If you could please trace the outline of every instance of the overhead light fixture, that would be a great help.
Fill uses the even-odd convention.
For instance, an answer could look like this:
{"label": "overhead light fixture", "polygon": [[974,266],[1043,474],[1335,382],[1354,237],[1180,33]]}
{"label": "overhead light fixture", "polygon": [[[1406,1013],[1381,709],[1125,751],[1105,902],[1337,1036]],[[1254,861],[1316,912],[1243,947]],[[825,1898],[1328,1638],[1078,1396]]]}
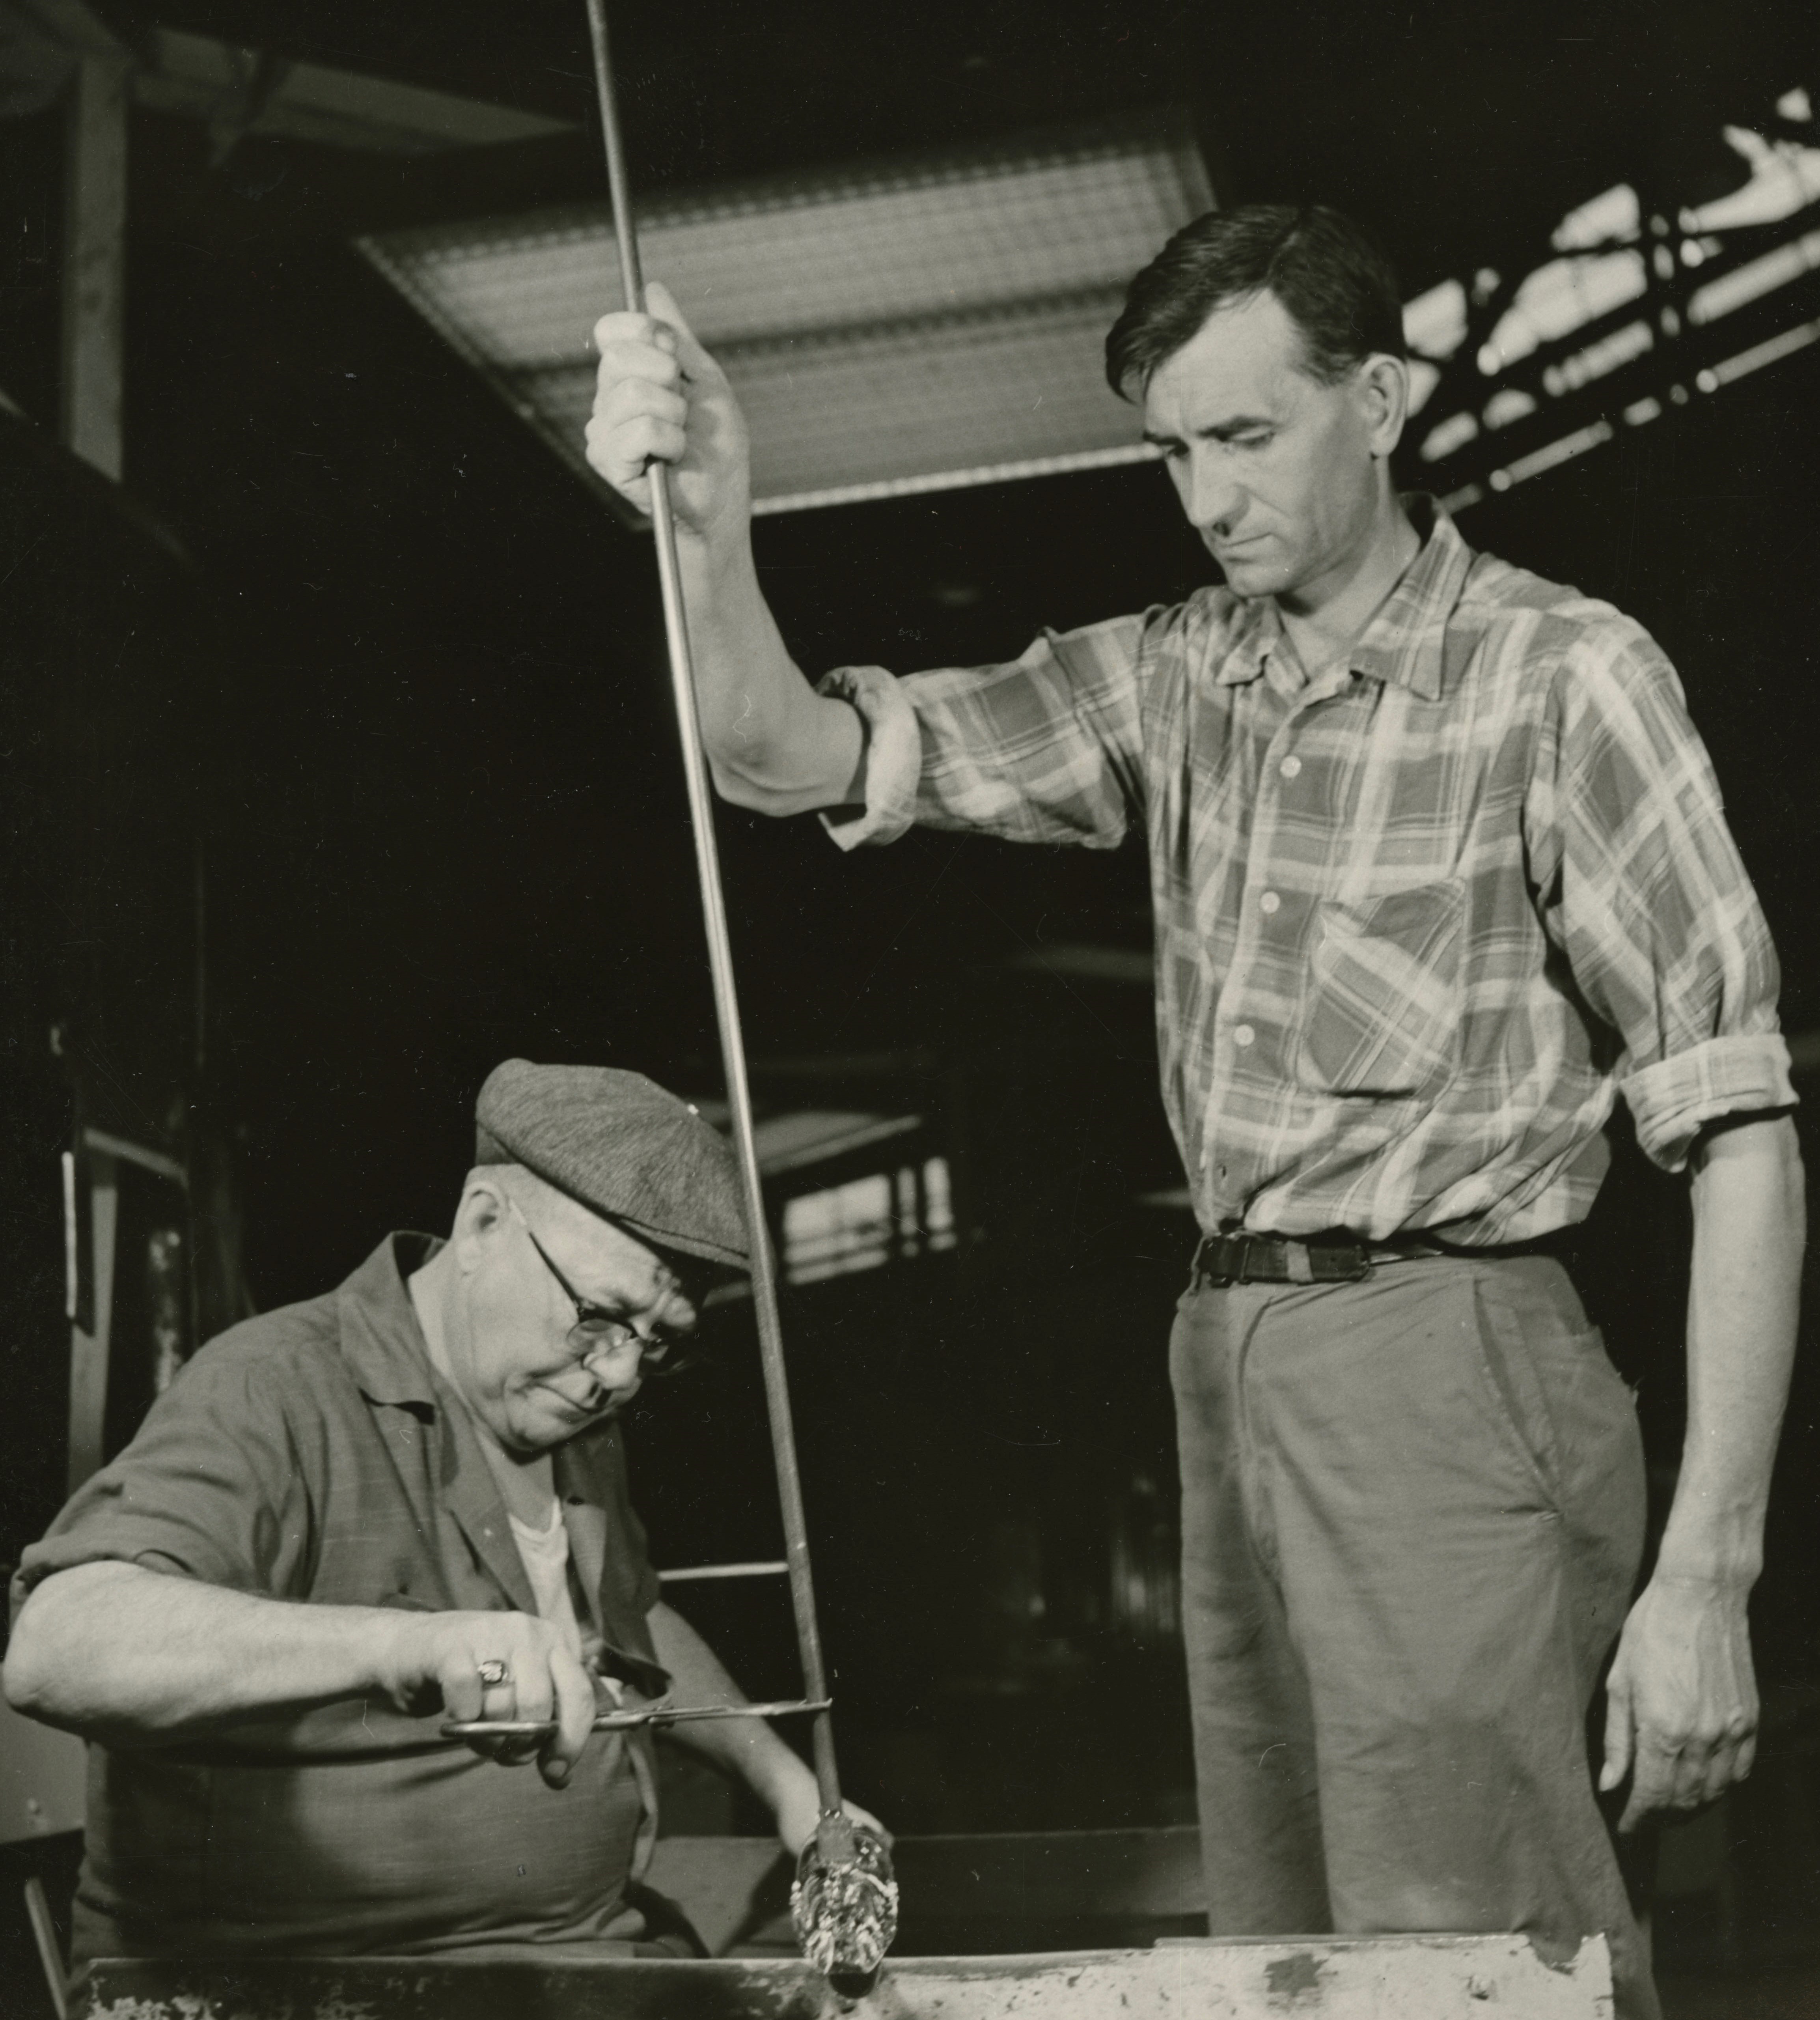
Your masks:
{"label": "overhead light fixture", "polygon": [[[997,146],[655,197],[644,202],[640,235],[645,273],[666,285],[731,378],[751,427],[755,510],[773,513],[1147,459],[1133,412],[1104,383],[1100,347],[1130,278],[1178,227],[1213,205],[1205,169],[1184,115],[1155,113],[1024,136]],[[593,324],[621,300],[611,220],[604,204],[360,240],[365,255],[570,465],[586,473],[582,432],[593,393]]]}

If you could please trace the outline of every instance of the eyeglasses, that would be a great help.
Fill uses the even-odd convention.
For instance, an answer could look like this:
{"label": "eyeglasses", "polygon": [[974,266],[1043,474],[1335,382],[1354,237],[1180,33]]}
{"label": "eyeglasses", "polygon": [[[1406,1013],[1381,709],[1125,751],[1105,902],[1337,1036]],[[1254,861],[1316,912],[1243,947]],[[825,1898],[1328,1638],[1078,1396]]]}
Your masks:
{"label": "eyeglasses", "polygon": [[582,1366],[631,1344],[640,1350],[640,1373],[653,1377],[674,1373],[693,1358],[687,1346],[673,1340],[641,1333],[634,1327],[578,1292],[538,1239],[514,1200],[512,1208],[536,1254],[575,1310],[575,1319],[568,1335],[569,1342]]}

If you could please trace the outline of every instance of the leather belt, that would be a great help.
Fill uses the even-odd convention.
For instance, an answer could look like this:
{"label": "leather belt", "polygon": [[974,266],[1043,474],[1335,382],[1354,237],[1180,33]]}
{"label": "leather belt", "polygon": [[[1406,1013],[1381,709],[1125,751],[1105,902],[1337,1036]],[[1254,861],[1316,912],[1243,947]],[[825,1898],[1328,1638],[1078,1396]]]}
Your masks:
{"label": "leather belt", "polygon": [[1343,1232],[1299,1239],[1265,1233],[1204,1235],[1195,1252],[1191,1274],[1217,1286],[1256,1282],[1315,1283],[1361,1281],[1369,1274],[1373,1262],[1443,1252],[1428,1242],[1393,1244],[1368,1243]]}
{"label": "leather belt", "polygon": [[1512,1260],[1538,1255],[1553,1257],[1572,1268],[1580,1227],[1572,1226],[1512,1244],[1456,1245],[1423,1233],[1383,1242],[1367,1242],[1343,1230],[1299,1238],[1262,1232],[1205,1234],[1195,1251],[1191,1280],[1217,1287],[1253,1282],[1315,1283],[1362,1281],[1374,1264],[1423,1257],[1453,1256],[1472,1261]]}

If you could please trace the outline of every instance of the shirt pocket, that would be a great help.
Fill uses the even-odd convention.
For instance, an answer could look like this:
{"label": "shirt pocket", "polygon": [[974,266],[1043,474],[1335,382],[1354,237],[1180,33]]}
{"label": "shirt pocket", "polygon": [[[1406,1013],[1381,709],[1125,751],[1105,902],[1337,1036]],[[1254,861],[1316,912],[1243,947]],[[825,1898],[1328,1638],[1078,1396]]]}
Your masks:
{"label": "shirt pocket", "polygon": [[1434,881],[1358,903],[1322,900],[1317,908],[1296,1048],[1296,1075],[1303,1084],[1321,1093],[1384,1099],[1412,1098],[1434,1092],[1452,1077],[1460,1057],[1464,887],[1458,878]]}

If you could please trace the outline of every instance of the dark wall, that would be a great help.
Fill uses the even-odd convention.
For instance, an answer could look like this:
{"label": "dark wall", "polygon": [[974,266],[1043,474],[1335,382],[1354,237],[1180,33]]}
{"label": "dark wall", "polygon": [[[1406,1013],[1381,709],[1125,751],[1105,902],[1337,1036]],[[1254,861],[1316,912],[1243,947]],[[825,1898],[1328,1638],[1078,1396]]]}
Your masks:
{"label": "dark wall", "polygon": [[19,420],[0,418],[0,1560],[10,1561],[61,1498],[68,1353],[60,1155],[87,1126],[168,1153],[188,1142],[196,1084],[194,877],[198,780],[207,765],[212,721],[208,603],[194,574],[168,540],[107,484]]}

